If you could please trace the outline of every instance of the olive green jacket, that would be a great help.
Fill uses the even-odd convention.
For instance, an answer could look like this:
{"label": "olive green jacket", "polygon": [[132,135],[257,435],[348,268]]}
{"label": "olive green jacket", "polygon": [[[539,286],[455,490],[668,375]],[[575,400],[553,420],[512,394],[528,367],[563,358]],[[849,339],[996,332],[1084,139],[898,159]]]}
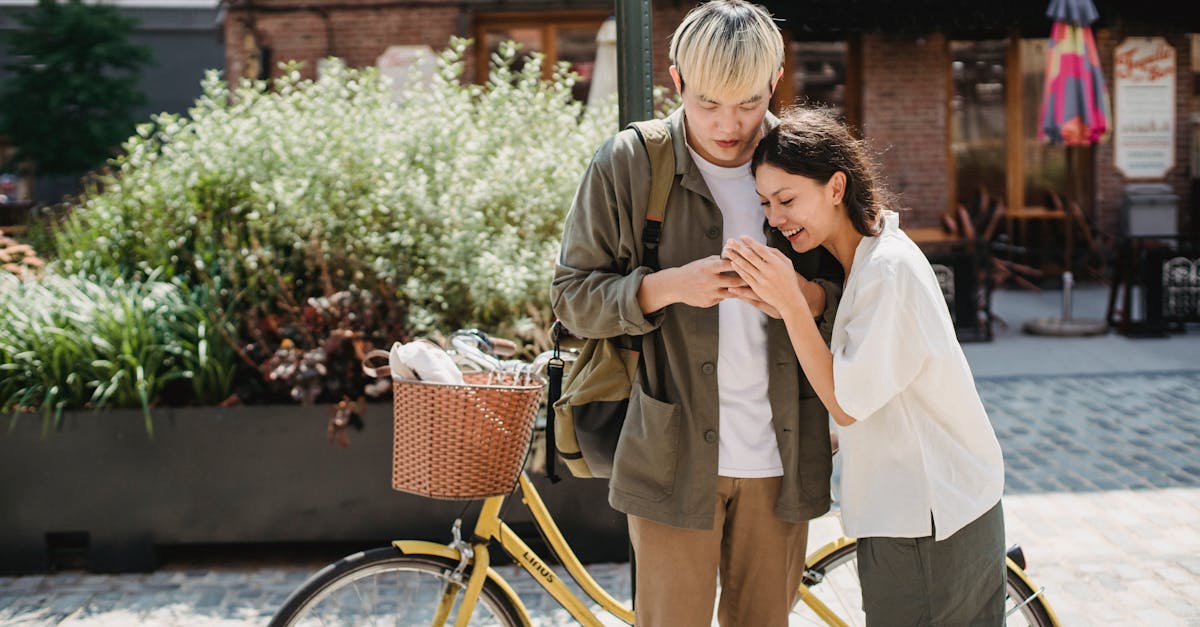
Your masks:
{"label": "olive green jacket", "polygon": [[[575,335],[592,338],[644,335],[642,354],[644,367],[632,393],[616,452],[610,486],[610,504],[619,511],[678,527],[708,529],[713,525],[718,462],[719,406],[717,381],[718,307],[699,308],[677,303],[646,316],[641,312],[636,295],[641,281],[651,270],[639,263],[650,181],[649,156],[634,131],[626,129],[602,145],[586,171],[565,224],[563,242],[551,289],[554,312]],[[783,485],[774,513],[787,521],[805,521],[829,510],[831,454],[827,411],[801,372],[782,320],[768,319],[769,400],[784,471]],[[659,252],[660,267],[678,267],[704,257],[720,254],[724,244],[722,215],[685,145],[682,108],[668,117],[676,161],[676,176],[665,214]],[[842,288],[839,276],[824,282],[827,304],[819,323],[827,342]],[[778,237],[800,273],[814,279],[824,252],[820,249],[798,256]],[[767,125],[779,123],[768,114]]]}

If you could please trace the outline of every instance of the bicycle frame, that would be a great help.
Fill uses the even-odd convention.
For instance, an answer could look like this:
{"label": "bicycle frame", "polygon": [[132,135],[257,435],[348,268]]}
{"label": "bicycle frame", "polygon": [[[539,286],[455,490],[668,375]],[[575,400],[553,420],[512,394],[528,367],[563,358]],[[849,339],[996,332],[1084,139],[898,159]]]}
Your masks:
{"label": "bicycle frame", "polygon": [[[432,553],[461,560],[462,567],[469,565],[472,569],[460,605],[456,627],[465,627],[477,601],[485,580],[490,579],[498,584],[521,614],[523,620],[528,621],[528,613],[515,593],[490,566],[489,544],[493,540],[581,624],[590,627],[601,627],[601,623],[585,604],[547,564],[545,560],[529,547],[498,515],[507,496],[486,498],[475,524],[471,544],[465,551],[444,545],[418,541],[395,541],[392,545],[406,554]],[[593,579],[571,549],[537,491],[523,471],[518,480],[523,501],[530,510],[535,524],[541,529],[555,554],[571,576],[589,598],[622,621],[633,625],[634,613],[614,598]],[[437,624],[442,624],[452,611],[457,593],[457,586],[448,586],[439,608]]]}
{"label": "bicycle frame", "polygon": [[[467,566],[471,566],[471,573],[461,600],[456,627],[465,626],[477,602],[485,580],[491,579],[500,587],[527,623],[528,612],[513,590],[490,566],[489,544],[493,540],[583,626],[598,627],[602,625],[590,609],[547,564],[544,559],[529,547],[498,515],[507,496],[486,498],[475,524],[471,545],[461,544],[462,548],[421,541],[394,541],[393,546],[407,554],[433,554],[460,560],[460,574]],[[522,500],[530,510],[534,523],[543,533],[555,555],[589,599],[627,624],[634,624],[634,613],[614,598],[594,580],[571,549],[539,494],[523,471],[519,478]],[[837,627],[844,627],[845,623],[803,585],[799,591],[799,599],[828,624]],[[453,610],[461,578],[447,587],[438,609],[435,625],[442,625]],[[814,552],[811,559],[816,560],[852,541],[846,538],[840,538]]]}
{"label": "bicycle frame", "polygon": [[[454,609],[465,568],[470,565],[471,573],[460,603],[455,627],[466,627],[485,582],[489,579],[499,587],[519,614],[524,624],[529,625],[529,614],[523,603],[512,588],[490,565],[489,543],[495,539],[507,554],[539,583],[580,624],[589,627],[603,627],[597,617],[536,552],[527,545],[499,516],[507,495],[487,498],[476,521],[471,545],[458,541],[456,528],[456,544],[450,546],[424,541],[394,541],[392,545],[405,554],[428,554],[459,560],[460,566],[445,589],[435,616],[434,626],[443,625]],[[535,525],[542,531],[552,550],[587,597],[628,625],[634,625],[634,613],[614,598],[595,581],[573,552],[536,489],[523,471],[519,478],[522,500],[530,510]],[[833,627],[846,627],[844,621],[803,584],[798,591],[798,601],[808,606],[814,614]],[[831,553],[854,541],[850,538],[840,537],[811,553],[806,560],[810,567]],[[1038,597],[1042,592],[1010,558],[1006,558],[1010,570],[1014,570]],[[1053,624],[1060,624],[1051,607],[1046,603],[1045,608]]]}

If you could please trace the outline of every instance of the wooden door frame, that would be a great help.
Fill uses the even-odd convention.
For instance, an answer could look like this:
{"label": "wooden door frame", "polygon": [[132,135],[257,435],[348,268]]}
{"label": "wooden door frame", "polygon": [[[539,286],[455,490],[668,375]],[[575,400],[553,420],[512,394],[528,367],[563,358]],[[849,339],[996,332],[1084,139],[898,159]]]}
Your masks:
{"label": "wooden door frame", "polygon": [[594,28],[598,31],[603,22],[613,14],[608,10],[580,9],[576,10],[535,11],[520,12],[516,11],[481,12],[474,14],[472,31],[474,36],[476,71],[476,83],[483,83],[487,81],[490,68],[490,53],[484,44],[487,31],[499,27],[541,28],[542,50],[546,60],[542,68],[543,79],[549,80],[553,75],[554,68],[557,63],[557,31],[561,28]]}

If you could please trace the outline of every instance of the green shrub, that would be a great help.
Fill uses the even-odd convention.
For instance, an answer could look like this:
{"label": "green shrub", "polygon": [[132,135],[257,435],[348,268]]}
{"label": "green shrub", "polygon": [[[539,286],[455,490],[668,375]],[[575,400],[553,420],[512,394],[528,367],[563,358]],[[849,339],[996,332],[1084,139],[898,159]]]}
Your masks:
{"label": "green shrub", "polygon": [[[561,66],[544,82],[537,54],[515,71],[516,47],[506,45],[495,58],[486,86],[461,82],[466,40],[453,40],[431,81],[405,89],[398,105],[388,84],[374,69],[348,69],[335,60],[323,65],[318,80],[303,80],[294,66],[276,81],[227,84],[211,71],[188,117],[164,114],[140,126],[108,169],[96,173],[83,196],[50,233],[55,262],[43,285],[8,277],[0,285],[0,310],[7,311],[29,298],[39,303],[32,314],[12,317],[0,330],[0,356],[6,369],[0,397],[3,410],[42,410],[49,425],[64,408],[184,402],[198,403],[338,400],[362,395],[367,383],[359,364],[366,351],[415,336],[474,326],[537,343],[546,339],[549,282],[565,216],[587,161],[616,125],[616,101],[590,111],[570,96],[575,77]],[[73,300],[108,303],[112,316],[75,304]],[[142,308],[152,305],[175,312],[159,323]]]}
{"label": "green shrub", "polygon": [[39,0],[36,7],[26,12],[10,11],[11,18],[20,27],[0,34],[0,44],[7,44],[2,64],[7,76],[0,84],[0,131],[16,149],[9,163],[32,162],[38,174],[76,174],[103,164],[133,127],[136,117],[131,111],[146,100],[138,85],[141,68],[152,61],[152,49],[129,41],[137,20],[123,16],[120,9],[106,3],[85,3],[80,0]]}
{"label": "green shrub", "polygon": [[302,80],[295,69],[273,83],[244,82],[233,90],[211,72],[189,118],[164,114],[139,128],[109,172],[101,175],[63,226],[55,245],[67,271],[110,272],[133,279],[160,270],[193,286],[222,282],[221,299],[256,321],[271,316],[294,317],[308,299],[351,289],[369,290],[387,299],[409,333],[426,333],[473,325],[501,331],[544,324],[548,311],[547,290],[564,218],[586,163],[602,140],[615,130],[615,103],[595,113],[570,97],[574,77],[558,67],[552,81],[542,81],[539,58],[515,71],[508,69],[516,51],[510,46],[496,58],[487,86],[461,83],[465,42],[457,39],[440,59],[433,81],[408,90],[398,106],[375,69],[349,69],[335,62],[324,64],[317,81]]}
{"label": "green shrub", "polygon": [[198,399],[222,399],[230,393],[235,369],[233,350],[225,338],[234,329],[211,322],[210,315],[217,306],[204,290],[191,290],[178,281],[163,281],[153,275],[143,281],[48,274],[39,279],[0,272],[0,348],[0,410],[7,412],[40,411],[44,417],[44,432],[56,425],[64,409],[142,406],[148,431],[153,433],[149,407],[164,401],[172,385],[176,403]]}

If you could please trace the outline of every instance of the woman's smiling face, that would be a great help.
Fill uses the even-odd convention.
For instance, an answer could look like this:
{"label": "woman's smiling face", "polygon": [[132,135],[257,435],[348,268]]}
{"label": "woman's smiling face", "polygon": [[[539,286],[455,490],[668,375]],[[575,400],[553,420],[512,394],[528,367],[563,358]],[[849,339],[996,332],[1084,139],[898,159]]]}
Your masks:
{"label": "woman's smiling face", "polygon": [[827,183],[822,183],[814,179],[790,173],[769,164],[762,164],[755,170],[756,188],[769,225],[780,231],[796,252],[807,252],[826,242],[835,232],[849,225],[848,218],[840,207],[845,188],[845,175],[841,172],[835,172]]}

